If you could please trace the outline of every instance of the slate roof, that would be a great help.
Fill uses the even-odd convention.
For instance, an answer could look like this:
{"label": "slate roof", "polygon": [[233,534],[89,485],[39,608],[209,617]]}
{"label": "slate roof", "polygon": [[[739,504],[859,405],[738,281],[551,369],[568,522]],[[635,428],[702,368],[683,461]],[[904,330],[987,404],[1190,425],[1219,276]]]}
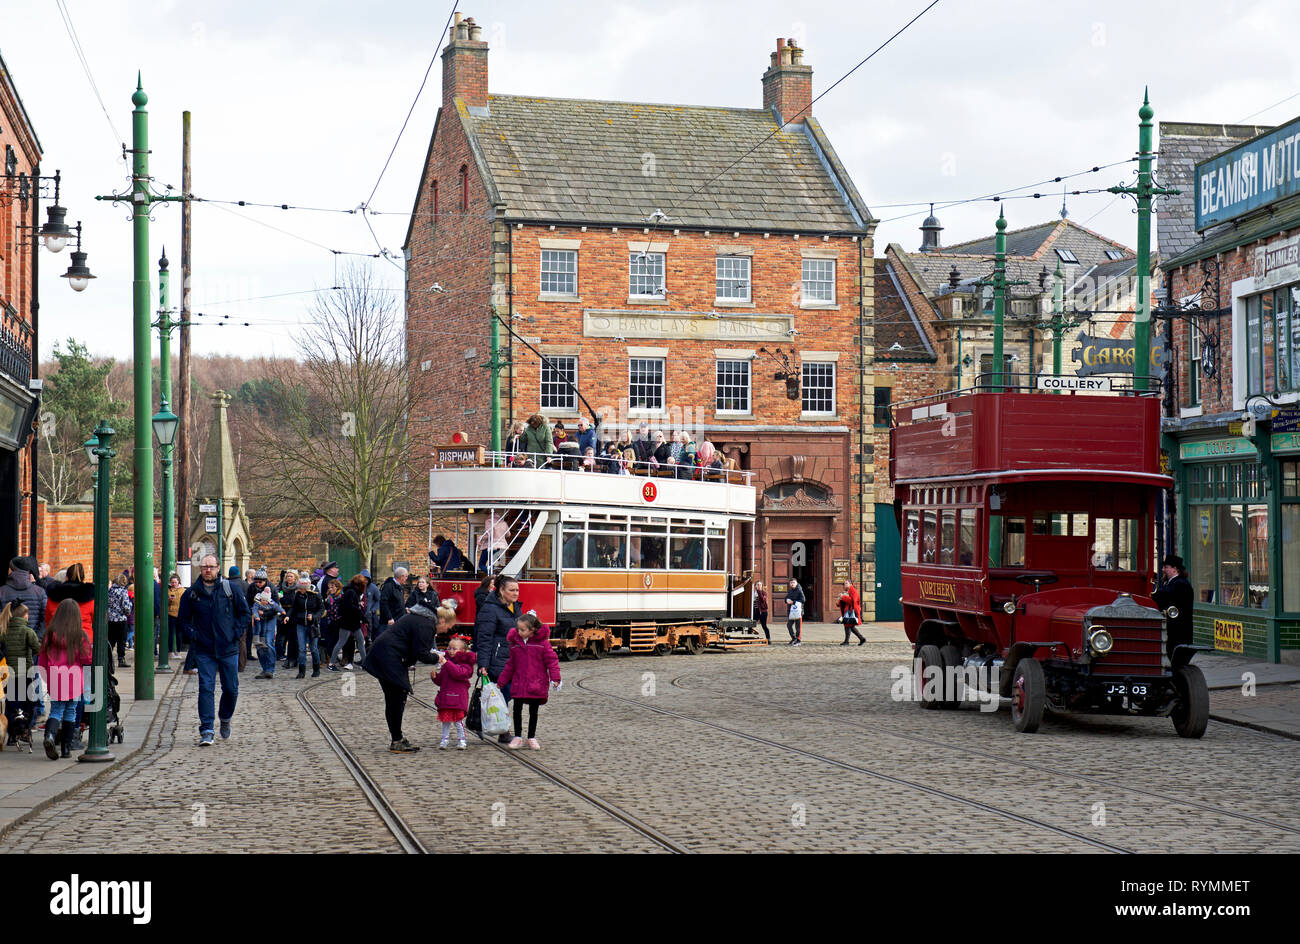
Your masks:
{"label": "slate roof", "polygon": [[[1160,122],[1156,180],[1162,186],[1180,189],[1181,194],[1156,198],[1156,238],[1162,257],[1171,260],[1201,241],[1201,235],[1195,231],[1194,196],[1195,189],[1194,172],[1195,165],[1272,128],[1265,126],[1170,122]],[[1219,227],[1207,231],[1207,238],[1224,228]]]}
{"label": "slate roof", "polygon": [[[899,276],[888,259],[878,257],[875,261],[875,294],[874,317],[875,357],[877,361],[884,360],[937,360],[936,353],[911,304],[902,290]],[[932,311],[927,314],[927,321],[935,317]]]}
{"label": "slate roof", "polygon": [[[1134,267],[1133,250],[1067,219],[1030,226],[1007,233],[1008,252],[1006,270],[1010,279],[1030,283],[1011,287],[1010,296],[1020,298],[1040,295],[1039,276],[1045,267],[1049,275],[1047,291],[1051,290],[1050,276],[1055,270],[1058,261],[1057,248],[1071,249],[1079,264],[1061,264],[1068,292],[1072,285],[1090,294],[1099,279],[1112,280],[1120,276],[1113,274]],[[993,273],[993,237],[987,237],[928,252],[905,252],[899,247],[895,247],[914,273],[921,288],[932,298],[947,291],[950,270],[956,266],[961,282],[988,277]],[[1106,255],[1106,250],[1118,250],[1126,254],[1122,260],[1111,260]]]}
{"label": "slate roof", "polygon": [[[860,232],[872,217],[815,120],[781,130],[769,110],[490,95],[487,109],[457,107],[477,152],[476,158],[510,219],[641,225],[658,209],[669,215],[666,226],[818,232]],[[758,142],[764,142],[734,165],[738,158]]]}

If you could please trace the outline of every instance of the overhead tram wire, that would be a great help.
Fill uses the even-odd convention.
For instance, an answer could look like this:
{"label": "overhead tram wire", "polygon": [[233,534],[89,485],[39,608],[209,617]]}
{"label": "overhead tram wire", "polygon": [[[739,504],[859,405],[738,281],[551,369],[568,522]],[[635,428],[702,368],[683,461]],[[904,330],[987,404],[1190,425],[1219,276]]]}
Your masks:
{"label": "overhead tram wire", "polygon": [[126,163],[126,148],[125,139],[118,130],[105,104],[86,57],[70,13],[67,9],[65,0],[56,0],[56,6],[77,58],[113,135],[115,148],[121,148],[121,160]]}
{"label": "overhead tram wire", "polygon": [[350,255],[371,258],[379,258],[381,253],[367,253],[343,250],[333,248],[317,241],[250,216],[244,216],[224,206],[219,202],[205,200],[195,197],[194,203],[207,203],[215,209],[228,214],[237,219],[256,224],[324,250],[336,256],[343,255]]}

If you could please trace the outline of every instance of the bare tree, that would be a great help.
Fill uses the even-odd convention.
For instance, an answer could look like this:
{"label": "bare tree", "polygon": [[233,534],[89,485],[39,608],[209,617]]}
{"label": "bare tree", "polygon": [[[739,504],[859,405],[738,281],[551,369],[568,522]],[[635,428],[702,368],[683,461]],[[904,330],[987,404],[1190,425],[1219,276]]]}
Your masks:
{"label": "bare tree", "polygon": [[256,433],[243,439],[246,447],[254,453],[252,482],[257,504],[268,512],[286,517],[308,514],[324,520],[358,549],[364,567],[385,532],[405,523],[422,509],[407,437],[409,397],[399,303],[367,267],[353,267],[344,274],[339,288],[321,292],[309,309],[310,316],[299,335],[300,362],[268,361],[268,375],[278,389],[278,404],[270,419],[255,419]]}

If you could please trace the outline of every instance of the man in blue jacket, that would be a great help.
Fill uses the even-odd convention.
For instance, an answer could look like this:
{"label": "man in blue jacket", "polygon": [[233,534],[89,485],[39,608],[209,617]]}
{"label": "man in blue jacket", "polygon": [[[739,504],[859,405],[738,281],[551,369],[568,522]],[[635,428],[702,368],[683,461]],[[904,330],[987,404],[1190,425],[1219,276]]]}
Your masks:
{"label": "man in blue jacket", "polygon": [[214,738],[214,701],[216,676],[220,671],[222,690],[218,716],[221,738],[229,739],[238,693],[238,661],[240,639],[251,618],[246,596],[233,589],[229,581],[221,578],[215,556],[209,555],[201,560],[201,578],[185,592],[180,601],[178,618],[180,625],[192,640],[191,651],[196,661],[199,680],[198,709],[200,724],[200,746],[212,746]]}

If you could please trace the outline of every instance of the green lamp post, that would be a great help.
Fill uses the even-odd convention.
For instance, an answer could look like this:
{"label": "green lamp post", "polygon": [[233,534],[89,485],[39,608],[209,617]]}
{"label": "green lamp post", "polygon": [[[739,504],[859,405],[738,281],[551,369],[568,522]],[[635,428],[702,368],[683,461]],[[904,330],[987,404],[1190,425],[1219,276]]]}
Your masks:
{"label": "green lamp post", "polygon": [[103,683],[109,671],[109,654],[107,636],[107,613],[109,570],[109,506],[111,482],[110,473],[111,460],[117,453],[110,447],[115,431],[106,421],[101,421],[91,437],[84,445],[87,455],[95,469],[95,486],[93,550],[94,605],[92,659],[91,672],[94,680],[93,691],[99,707],[89,712],[89,735],[87,748],[78,759],[83,762],[105,762],[116,759],[107,746],[106,687]]}
{"label": "green lamp post", "polygon": [[179,425],[179,417],[170,411],[167,396],[161,397],[161,410],[153,416],[152,425],[161,450],[162,496],[163,513],[161,538],[162,544],[162,568],[161,573],[162,597],[158,602],[160,616],[157,673],[169,673],[170,641],[168,606],[168,587],[171,573],[175,565],[175,523],[171,468],[173,446]]}

